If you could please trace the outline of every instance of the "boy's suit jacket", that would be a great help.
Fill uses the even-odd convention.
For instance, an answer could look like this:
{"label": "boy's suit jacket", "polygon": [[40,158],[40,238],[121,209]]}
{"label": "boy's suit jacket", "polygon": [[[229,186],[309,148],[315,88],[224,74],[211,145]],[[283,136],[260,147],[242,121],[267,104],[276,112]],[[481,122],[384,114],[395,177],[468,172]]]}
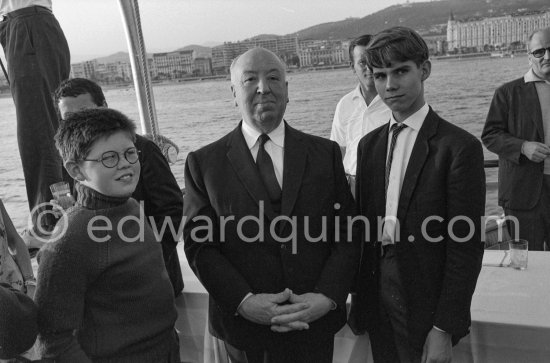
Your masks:
{"label": "boy's suit jacket", "polygon": [[[421,348],[430,329],[434,326],[452,334],[455,342],[468,333],[470,322],[470,304],[480,270],[483,251],[480,226],[485,206],[485,177],[481,144],[474,136],[442,119],[431,108],[418,134],[407,168],[400,195],[397,217],[400,223],[399,240],[395,245],[408,313],[408,328],[410,341]],[[370,233],[362,236],[369,241],[362,243],[361,265],[350,315],[350,326],[357,333],[376,329],[378,318],[378,291],[384,286],[378,286],[378,264],[380,252],[377,219],[385,217],[385,200],[384,191],[385,167],[388,143],[388,125],[384,125],[365,136],[359,143],[356,196],[360,214],[367,217],[371,224]],[[449,223],[452,217],[463,216],[472,221],[471,226],[461,220],[454,224],[454,233],[461,238],[473,233],[464,243],[452,239],[448,232]],[[432,238],[440,237],[440,242],[428,242]],[[443,219],[428,220],[431,216]]]}

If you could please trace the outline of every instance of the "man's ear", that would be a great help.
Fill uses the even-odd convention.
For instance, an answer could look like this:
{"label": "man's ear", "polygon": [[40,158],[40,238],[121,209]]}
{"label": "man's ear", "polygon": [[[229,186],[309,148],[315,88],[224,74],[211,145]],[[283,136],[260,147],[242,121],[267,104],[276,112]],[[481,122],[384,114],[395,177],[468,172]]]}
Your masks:
{"label": "man's ear", "polygon": [[83,172],[82,169],[79,164],[74,161],[66,161],[64,165],[69,175],[74,179],[81,182],[82,181],[86,180],[86,176]]}
{"label": "man's ear", "polygon": [[430,76],[431,72],[431,61],[429,60],[425,60],[421,66],[422,74],[422,81],[424,81]]}
{"label": "man's ear", "polygon": [[103,100],[103,102],[101,106],[100,107],[108,108],[108,104],[107,104],[106,100]]}
{"label": "man's ear", "polygon": [[238,104],[236,98],[236,93],[235,89],[233,85],[231,85],[231,91],[234,98],[234,103],[235,107],[238,107]]}

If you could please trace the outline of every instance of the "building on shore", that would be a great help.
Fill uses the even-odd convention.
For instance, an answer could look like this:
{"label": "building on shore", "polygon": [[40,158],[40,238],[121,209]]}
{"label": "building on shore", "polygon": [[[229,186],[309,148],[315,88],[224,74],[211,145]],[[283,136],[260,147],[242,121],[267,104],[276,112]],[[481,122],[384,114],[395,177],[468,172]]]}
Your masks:
{"label": "building on shore", "polygon": [[305,40],[303,41],[299,41],[298,55],[300,63],[299,64],[300,67],[322,66],[329,65],[334,65],[346,63],[349,59],[348,51],[347,51],[349,44],[346,44],[341,41],[323,40]]}
{"label": "building on shore", "polygon": [[467,21],[460,21],[455,19],[451,12],[447,26],[447,40],[449,52],[454,52],[487,51],[509,49],[524,49],[529,36],[535,30],[546,27],[550,27],[550,11],[542,12],[522,13],[504,16],[479,19]]}
{"label": "building on shore", "polygon": [[212,48],[212,69],[214,74],[228,74],[231,63],[235,58],[250,49],[256,47],[263,47],[275,53],[284,61],[288,64],[297,61],[298,45],[298,41],[297,37],[274,37],[276,38],[262,39],[257,38],[234,42],[226,42],[223,44]]}
{"label": "building on shore", "polygon": [[163,53],[153,53],[153,68],[152,73],[154,79],[175,79],[182,78],[193,74],[193,50],[186,50],[184,51],[178,51]]}

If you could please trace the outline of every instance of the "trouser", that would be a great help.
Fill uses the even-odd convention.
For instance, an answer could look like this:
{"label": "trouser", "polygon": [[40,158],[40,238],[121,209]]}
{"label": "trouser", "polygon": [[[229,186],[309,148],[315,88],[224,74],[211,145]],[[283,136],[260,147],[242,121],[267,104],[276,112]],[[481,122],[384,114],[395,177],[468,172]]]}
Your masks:
{"label": "trouser", "polygon": [[374,329],[369,333],[374,361],[376,363],[415,363],[420,362],[422,351],[415,350],[411,345],[408,337],[407,318],[407,308],[404,298],[404,288],[400,278],[397,259],[394,246],[390,245],[383,247],[383,254],[380,260],[380,281],[379,324],[378,329]]}
{"label": "trouser", "polygon": [[517,210],[504,208],[505,215],[516,217],[520,225],[516,226],[512,221],[507,221],[511,237],[515,239],[516,233],[516,229],[518,229],[519,238],[527,240],[529,250],[540,251],[544,251],[544,242],[546,241],[548,249],[550,242],[550,175],[544,175],[543,180],[543,185],[539,201],[535,207],[529,210]]}
{"label": "trouser", "polygon": [[[52,94],[61,81],[69,77],[70,69],[70,54],[67,42],[58,22],[48,9],[38,6],[32,6],[8,13],[0,25],[0,39],[6,58],[10,87],[16,110],[18,143],[25,181],[29,207],[31,211],[42,203],[48,202],[52,197],[48,186],[63,179],[71,183],[71,179],[64,171],[61,159],[55,147],[54,136],[58,126],[58,119],[52,99]],[[55,221],[52,215],[46,214],[40,224],[49,228]],[[36,223],[36,212],[33,216],[33,223]]]}
{"label": "trouser", "polygon": [[318,340],[300,344],[284,342],[274,343],[266,349],[249,350],[243,351],[225,342],[224,345],[230,362],[233,363],[331,363],[333,358],[334,337],[324,340]]}

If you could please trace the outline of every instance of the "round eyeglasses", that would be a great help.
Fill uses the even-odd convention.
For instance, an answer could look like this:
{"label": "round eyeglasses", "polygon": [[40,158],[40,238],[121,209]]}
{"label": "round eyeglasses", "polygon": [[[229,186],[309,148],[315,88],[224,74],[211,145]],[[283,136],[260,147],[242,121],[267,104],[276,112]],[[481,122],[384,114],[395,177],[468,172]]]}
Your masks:
{"label": "round eyeglasses", "polygon": [[[102,154],[100,158],[96,159],[81,159],[84,161],[89,161],[100,162],[107,168],[112,168],[116,167],[119,163],[120,159],[120,154],[115,151],[107,151]],[[131,164],[135,164],[139,159],[139,155],[140,151],[138,151],[135,147],[131,147],[126,150],[123,154],[125,159]]]}
{"label": "round eyeglasses", "polygon": [[536,49],[530,52],[529,54],[533,55],[533,57],[538,58],[543,58],[547,51],[550,51],[550,47],[546,47],[548,48],[542,48]]}

